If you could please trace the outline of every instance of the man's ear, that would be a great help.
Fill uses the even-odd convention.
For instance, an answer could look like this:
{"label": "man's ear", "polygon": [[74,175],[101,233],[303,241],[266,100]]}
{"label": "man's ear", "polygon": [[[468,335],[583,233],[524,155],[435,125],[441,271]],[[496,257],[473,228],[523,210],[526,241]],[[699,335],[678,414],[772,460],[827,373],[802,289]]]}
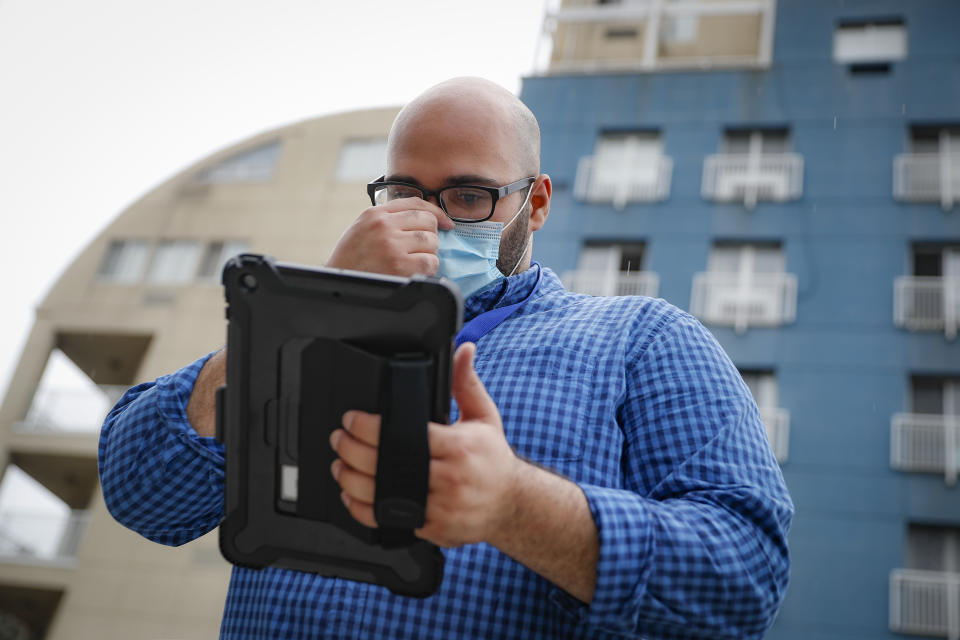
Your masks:
{"label": "man's ear", "polygon": [[549,213],[550,203],[552,192],[552,184],[550,178],[547,174],[540,174],[531,188],[532,191],[530,200],[532,208],[529,221],[529,228],[531,232],[539,230],[545,223]]}

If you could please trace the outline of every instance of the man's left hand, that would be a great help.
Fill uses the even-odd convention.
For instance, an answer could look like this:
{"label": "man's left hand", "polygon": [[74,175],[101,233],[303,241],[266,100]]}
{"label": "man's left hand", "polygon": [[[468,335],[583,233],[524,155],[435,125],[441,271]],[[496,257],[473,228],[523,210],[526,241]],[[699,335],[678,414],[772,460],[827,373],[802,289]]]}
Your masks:
{"label": "man's left hand", "polygon": [[[498,533],[502,534],[514,515],[512,496],[526,465],[515,454],[506,440],[499,412],[473,368],[474,344],[466,342],[454,354],[452,392],[460,411],[459,420],[452,425],[428,423],[428,439],[431,458],[425,525],[414,532],[417,536],[440,546],[451,547],[484,541],[490,542]],[[343,428],[331,434],[331,445],[339,456],[330,469],[342,489],[341,497],[354,518],[368,527],[377,527],[374,515],[375,476],[381,416],[359,411],[349,411],[343,415]]]}

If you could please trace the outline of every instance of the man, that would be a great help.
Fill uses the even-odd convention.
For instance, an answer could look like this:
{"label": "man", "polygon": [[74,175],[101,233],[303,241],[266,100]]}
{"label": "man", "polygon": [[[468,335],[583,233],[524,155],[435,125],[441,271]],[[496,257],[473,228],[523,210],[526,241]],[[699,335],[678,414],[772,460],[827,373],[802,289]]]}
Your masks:
{"label": "man", "polygon": [[[416,534],[448,549],[444,583],[435,595],[422,600],[394,596],[381,587],[287,570],[234,568],[222,626],[222,638],[422,638],[746,638],[763,636],[782,600],[788,577],[787,532],[793,509],[750,394],[722,350],[696,320],[661,300],[643,298],[593,298],[566,293],[552,271],[531,264],[532,236],[547,220],[553,186],[539,168],[539,129],[531,112],[508,91],[480,79],[457,79],[432,88],[401,110],[388,139],[388,174],[370,188],[372,203],[340,238],[327,266],[401,275],[441,273],[453,277],[465,291],[465,321],[494,308],[525,301],[510,317],[455,352],[453,377],[454,425],[429,424],[430,482],[425,525]],[[108,417],[100,441],[101,478],[108,507],[118,520],[154,541],[180,545],[216,527],[223,513],[223,448],[214,441],[214,390],[225,381],[223,351],[171,375],[130,390]],[[379,416],[350,410],[330,441],[339,458],[331,467],[351,515],[372,527]]]}

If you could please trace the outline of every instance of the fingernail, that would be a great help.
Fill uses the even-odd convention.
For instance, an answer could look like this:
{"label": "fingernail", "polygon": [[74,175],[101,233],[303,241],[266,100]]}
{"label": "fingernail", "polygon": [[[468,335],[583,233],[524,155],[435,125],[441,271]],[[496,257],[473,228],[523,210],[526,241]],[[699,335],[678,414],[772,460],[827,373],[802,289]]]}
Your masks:
{"label": "fingernail", "polygon": [[341,499],[345,506],[349,507],[351,503],[351,499],[345,492],[341,492]]}
{"label": "fingernail", "polygon": [[331,468],[331,472],[333,476],[336,480],[339,480],[339,476],[342,469],[343,464],[341,460],[337,459],[332,463]]}
{"label": "fingernail", "polygon": [[345,429],[349,431],[354,421],[355,417],[355,413],[353,411],[349,411],[344,413],[342,417],[342,423]]}
{"label": "fingernail", "polygon": [[332,448],[336,450],[341,439],[343,434],[341,430],[338,429],[331,433],[330,439],[330,443]]}

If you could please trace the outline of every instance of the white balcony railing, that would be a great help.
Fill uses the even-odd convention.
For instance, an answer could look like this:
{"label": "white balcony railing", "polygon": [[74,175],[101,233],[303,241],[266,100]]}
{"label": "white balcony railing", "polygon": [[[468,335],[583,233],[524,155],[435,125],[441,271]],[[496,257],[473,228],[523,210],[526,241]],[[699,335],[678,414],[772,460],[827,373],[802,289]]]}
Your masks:
{"label": "white balcony railing", "polygon": [[797,199],[802,196],[803,178],[803,156],[794,153],[774,154],[752,154],[716,154],[706,156],[704,164],[701,193],[704,199],[723,202],[743,202],[746,208],[752,209],[760,199],[779,202]]}
{"label": "white balcony railing", "polygon": [[890,575],[890,627],[892,631],[936,637],[945,637],[951,640],[960,640],[960,573],[896,569]]}
{"label": "white balcony railing", "polygon": [[620,168],[615,172],[607,172],[595,162],[595,156],[586,156],[579,160],[573,195],[578,199],[590,202],[611,202],[616,209],[621,209],[629,202],[651,202],[665,200],[670,192],[673,163],[671,157],[661,156],[654,161],[653,167],[647,164],[636,167],[637,171],[632,176],[630,171]]}
{"label": "white balcony railing", "polygon": [[90,519],[89,511],[75,510],[65,516],[54,513],[35,513],[16,511],[0,512],[0,557],[14,560],[32,562],[58,562],[74,560],[81,541]]}
{"label": "white balcony railing", "polygon": [[960,466],[960,416],[899,413],[894,415],[891,421],[891,468],[905,471],[927,473],[943,473],[947,484],[952,486],[956,483]]}
{"label": "white balcony railing", "polygon": [[939,202],[944,210],[949,210],[960,198],[960,153],[927,153],[899,154],[894,158],[893,173],[893,196],[899,200],[917,202]]}
{"label": "white balcony railing", "polygon": [[91,389],[83,389],[39,388],[25,419],[15,424],[15,429],[20,432],[72,433],[85,432],[96,432],[101,426],[106,415],[122,394],[128,389],[124,386],[101,386]]}
{"label": "white balcony railing", "polygon": [[704,322],[710,324],[733,326],[737,332],[742,332],[749,326],[778,326],[794,321],[796,313],[797,285],[796,275],[786,273],[757,273],[744,277],[732,272],[701,272],[694,275],[690,311]]}
{"label": "white balcony railing", "polygon": [[597,296],[626,296],[630,295],[656,297],[659,289],[659,277],[657,273],[644,271],[628,273],[604,271],[577,270],[564,273],[563,281],[567,289],[573,292]]}
{"label": "white balcony railing", "polygon": [[894,286],[894,322],[896,326],[918,331],[944,331],[947,338],[953,340],[960,328],[960,278],[952,277],[910,276],[902,276],[895,279]]}
{"label": "white balcony railing", "polygon": [[773,407],[759,407],[760,415],[766,430],[771,447],[778,462],[782,463],[787,460],[789,449],[789,435],[790,417],[789,412],[785,409]]}

